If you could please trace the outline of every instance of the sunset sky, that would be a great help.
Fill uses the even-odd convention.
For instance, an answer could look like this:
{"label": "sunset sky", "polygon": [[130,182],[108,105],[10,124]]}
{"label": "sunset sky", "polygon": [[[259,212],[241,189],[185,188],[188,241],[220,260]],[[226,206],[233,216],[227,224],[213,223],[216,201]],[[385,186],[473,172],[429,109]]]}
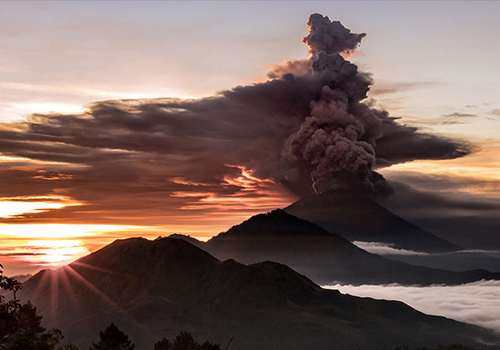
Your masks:
{"label": "sunset sky", "polygon": [[[7,274],[31,273],[43,267],[64,263],[95,250],[117,238],[136,236],[154,237],[180,233],[206,239],[255,214],[286,206],[311,190],[310,181],[301,181],[293,168],[283,170],[284,165],[269,155],[273,152],[279,155],[292,121],[269,121],[284,108],[280,100],[293,102],[279,93],[263,103],[257,92],[274,78],[268,72],[280,72],[286,61],[304,62],[310,55],[302,40],[309,33],[306,23],[311,13],[320,13],[340,22],[354,33],[367,33],[356,52],[344,56],[374,79],[366,101],[397,119],[397,123],[419,129],[424,136],[409,144],[404,157],[398,158],[390,147],[381,150],[390,161],[376,169],[391,182],[398,183],[392,205],[397,213],[450,240],[472,248],[490,246],[500,250],[500,222],[496,214],[500,208],[500,79],[499,2],[436,1],[366,2],[263,1],[259,2],[91,1],[4,1],[0,2],[0,240],[0,258]],[[418,148],[427,140],[425,151]]]}

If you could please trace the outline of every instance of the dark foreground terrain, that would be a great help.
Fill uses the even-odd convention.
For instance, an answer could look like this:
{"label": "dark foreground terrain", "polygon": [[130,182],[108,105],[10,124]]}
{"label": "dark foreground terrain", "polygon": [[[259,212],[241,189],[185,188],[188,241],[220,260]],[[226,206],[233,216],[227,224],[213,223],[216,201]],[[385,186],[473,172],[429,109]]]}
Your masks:
{"label": "dark foreground terrain", "polygon": [[439,344],[461,343],[470,346],[485,348],[485,344],[500,344],[500,338],[488,330],[440,317],[425,315],[400,302],[355,297],[324,289],[282,264],[267,262],[246,266],[232,260],[221,262],[206,252],[180,239],[166,238],[150,241],[138,237],[115,242],[90,255],[59,269],[42,271],[26,282],[24,290],[19,293],[22,300],[31,300],[43,316],[45,324],[62,329],[66,341],[70,341],[85,350],[101,329],[114,322],[134,341],[137,350],[152,349],[154,342],[163,337],[172,338],[182,330],[190,332],[197,338],[224,345],[234,336],[230,349],[259,350],[272,350],[384,349],[400,346],[435,347]]}

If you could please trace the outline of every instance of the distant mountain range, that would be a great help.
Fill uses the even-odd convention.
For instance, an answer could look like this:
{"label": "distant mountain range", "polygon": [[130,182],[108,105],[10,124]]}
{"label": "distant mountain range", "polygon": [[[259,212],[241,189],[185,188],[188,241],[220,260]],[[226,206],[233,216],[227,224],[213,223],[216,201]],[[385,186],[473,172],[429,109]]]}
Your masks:
{"label": "distant mountain range", "polygon": [[[439,344],[459,343],[485,348],[487,344],[500,344],[500,338],[492,332],[441,317],[425,315],[400,302],[375,300],[344,295],[337,291],[325,290],[283,264],[264,262],[247,266],[232,260],[221,262],[206,252],[183,240],[167,238],[150,241],[139,237],[117,241],[67,266],[52,270],[41,271],[27,281],[19,294],[22,300],[32,300],[44,318],[44,324],[61,328],[67,340],[84,349],[98,338],[98,332],[113,322],[132,338],[138,350],[152,349],[154,342],[165,336],[171,339],[182,329],[191,332],[195,337],[224,345],[234,336],[230,349],[253,350],[284,350],[383,349],[402,345],[413,346],[435,346]],[[270,214],[253,218],[221,235],[218,239],[244,240],[249,236],[258,235],[264,250],[271,234],[281,238],[286,249],[308,241],[302,237],[304,227],[314,228],[312,241],[320,245],[330,238],[337,243],[335,247],[329,246],[309,258],[315,260],[334,249],[348,261],[350,257],[362,254],[370,257],[344,239],[278,210]],[[278,227],[292,229],[287,234],[289,239],[283,239],[283,232],[275,232]],[[247,243],[251,246],[255,244],[252,237]],[[269,221],[274,222],[274,226],[263,225]],[[248,233],[249,226],[257,230]]]}
{"label": "distant mountain range", "polygon": [[429,253],[448,252],[464,249],[454,244],[417,227],[389,211],[365,194],[345,191],[329,191],[324,193],[303,198],[284,209],[288,213],[319,225],[327,231],[340,235],[351,241],[380,242],[392,244],[396,248]]}
{"label": "distant mountain range", "polygon": [[391,283],[428,285],[436,283],[459,284],[486,279],[500,279],[500,273],[494,273],[484,270],[475,270],[456,272],[411,265],[401,262],[389,260],[362,250],[341,236],[328,232],[317,225],[289,214],[282,210],[276,210],[267,214],[259,214],[204,243],[190,237],[179,235],[170,236],[183,239],[207,251],[220,260],[233,259],[248,264],[269,260],[282,263],[307,276],[319,284],[339,283],[360,284],[382,284]]}

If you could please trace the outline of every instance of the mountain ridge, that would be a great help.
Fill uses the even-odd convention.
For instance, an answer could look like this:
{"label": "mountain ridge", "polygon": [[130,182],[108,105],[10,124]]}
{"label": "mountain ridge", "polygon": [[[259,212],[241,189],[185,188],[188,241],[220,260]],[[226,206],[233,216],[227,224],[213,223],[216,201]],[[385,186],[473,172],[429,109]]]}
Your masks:
{"label": "mountain ridge", "polygon": [[426,346],[455,342],[477,345],[477,338],[500,344],[500,339],[489,331],[437,316],[427,316],[400,302],[378,300],[348,296],[336,291],[324,290],[306,277],[295,272],[285,265],[271,262],[244,265],[234,260],[220,261],[206,252],[181,239],[165,238],[153,241],[137,238],[114,242],[98,251],[56,270],[43,270],[27,281],[19,296],[24,300],[31,299],[43,316],[45,322],[61,329],[68,339],[83,349],[98,336],[98,331],[113,322],[132,338],[138,349],[152,348],[153,342],[164,336],[171,338],[181,330],[192,332],[194,336],[224,344],[234,335],[233,347],[248,350],[258,349],[293,350],[363,349],[388,348],[403,344],[411,346]]}
{"label": "mountain ridge", "polygon": [[411,265],[401,262],[389,260],[377,255],[369,253],[354,245],[341,236],[326,231],[318,225],[296,217],[280,209],[264,214],[259,214],[237,225],[205,242],[196,241],[191,237],[189,241],[221,260],[232,258],[246,264],[250,264],[265,260],[270,260],[282,263],[307,276],[319,284],[341,283],[354,284],[379,284],[398,283],[408,285],[429,285],[437,283],[460,284],[486,279],[500,279],[500,273],[494,273],[481,269],[457,272]]}

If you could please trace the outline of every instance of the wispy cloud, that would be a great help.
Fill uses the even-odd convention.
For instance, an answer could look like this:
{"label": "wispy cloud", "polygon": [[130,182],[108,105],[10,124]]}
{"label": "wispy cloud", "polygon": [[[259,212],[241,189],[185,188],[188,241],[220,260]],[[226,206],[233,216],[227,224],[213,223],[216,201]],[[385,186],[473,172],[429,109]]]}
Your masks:
{"label": "wispy cloud", "polygon": [[430,254],[428,253],[394,248],[395,244],[376,242],[353,241],[352,243],[360,248],[365,250],[371,253],[382,255],[419,255],[426,256]]}
{"label": "wispy cloud", "polygon": [[493,109],[490,113],[495,116],[500,116],[500,109]]}
{"label": "wispy cloud", "polygon": [[454,113],[447,114],[442,116],[442,117],[447,118],[474,118],[479,116],[477,114],[465,113],[454,112]]}
{"label": "wispy cloud", "polygon": [[436,82],[392,82],[380,80],[377,80],[373,87],[370,91],[370,96],[374,96],[391,94],[395,94],[420,89],[430,88],[438,86],[443,84]]}

